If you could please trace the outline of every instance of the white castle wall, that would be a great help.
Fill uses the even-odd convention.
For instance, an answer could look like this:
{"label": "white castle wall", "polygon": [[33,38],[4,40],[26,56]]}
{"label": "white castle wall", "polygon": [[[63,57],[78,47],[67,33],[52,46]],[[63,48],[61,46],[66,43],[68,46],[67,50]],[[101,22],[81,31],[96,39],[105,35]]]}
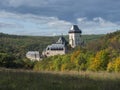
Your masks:
{"label": "white castle wall", "polygon": [[48,50],[44,52],[43,51],[43,55],[48,56],[46,57],[57,55],[62,55],[66,53],[65,50]]}
{"label": "white castle wall", "polygon": [[81,34],[79,33],[69,33],[69,43],[71,46],[71,47],[75,48],[73,47],[79,46],[81,42],[80,37],[81,39]]}

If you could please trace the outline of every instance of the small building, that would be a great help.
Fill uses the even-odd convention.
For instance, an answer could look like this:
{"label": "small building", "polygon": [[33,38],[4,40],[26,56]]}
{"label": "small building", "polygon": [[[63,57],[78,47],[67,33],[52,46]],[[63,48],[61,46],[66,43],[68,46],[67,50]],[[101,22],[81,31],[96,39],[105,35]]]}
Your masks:
{"label": "small building", "polygon": [[61,36],[56,43],[49,45],[47,47],[42,53],[42,55],[47,57],[57,55],[61,55],[66,54],[66,48],[67,42],[63,36]]}
{"label": "small building", "polygon": [[40,60],[40,56],[39,51],[29,51],[26,53],[26,57],[31,60],[34,61],[39,61]]}

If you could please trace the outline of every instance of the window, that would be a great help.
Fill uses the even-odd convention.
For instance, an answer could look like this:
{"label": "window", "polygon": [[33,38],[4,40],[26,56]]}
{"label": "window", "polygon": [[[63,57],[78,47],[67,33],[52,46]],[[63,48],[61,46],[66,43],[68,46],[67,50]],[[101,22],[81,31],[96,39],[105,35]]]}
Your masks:
{"label": "window", "polygon": [[49,52],[46,53],[49,54]]}
{"label": "window", "polygon": [[49,48],[46,49],[49,50]]}

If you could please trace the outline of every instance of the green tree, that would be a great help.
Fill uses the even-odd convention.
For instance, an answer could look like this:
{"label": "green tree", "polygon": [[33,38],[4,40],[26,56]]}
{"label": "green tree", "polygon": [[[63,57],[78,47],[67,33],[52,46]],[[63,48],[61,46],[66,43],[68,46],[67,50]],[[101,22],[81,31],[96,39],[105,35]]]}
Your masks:
{"label": "green tree", "polygon": [[78,71],[81,70],[86,70],[86,62],[87,64],[86,55],[85,54],[81,52],[76,58],[75,62],[76,68]]}
{"label": "green tree", "polygon": [[34,63],[36,62],[30,60],[26,58],[24,59],[23,60],[24,68],[28,69],[32,69],[34,67]]}
{"label": "green tree", "polygon": [[14,62],[15,58],[13,56],[6,53],[0,53],[0,66],[3,67],[8,67],[6,68],[10,67],[14,67],[15,62],[14,64]]}

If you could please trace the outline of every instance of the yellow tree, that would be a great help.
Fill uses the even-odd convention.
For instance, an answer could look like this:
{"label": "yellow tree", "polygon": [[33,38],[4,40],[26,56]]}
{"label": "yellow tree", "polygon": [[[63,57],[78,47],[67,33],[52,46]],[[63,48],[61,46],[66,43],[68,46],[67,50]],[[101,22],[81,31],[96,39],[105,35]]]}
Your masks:
{"label": "yellow tree", "polygon": [[106,70],[108,62],[109,62],[109,55],[108,51],[104,50],[100,50],[102,51],[97,52],[95,56],[95,57],[92,58],[91,61],[89,68],[89,69],[93,71]]}
{"label": "yellow tree", "polygon": [[118,57],[117,59],[116,57],[115,64],[115,70],[116,72],[120,72],[120,57]]}
{"label": "yellow tree", "polygon": [[112,72],[113,71],[120,72],[120,57],[118,57],[112,60],[112,61],[108,63],[107,70],[107,71]]}
{"label": "yellow tree", "polygon": [[80,54],[80,50],[78,50],[74,52],[73,53],[71,56],[71,62],[75,62],[74,61],[79,54]]}

